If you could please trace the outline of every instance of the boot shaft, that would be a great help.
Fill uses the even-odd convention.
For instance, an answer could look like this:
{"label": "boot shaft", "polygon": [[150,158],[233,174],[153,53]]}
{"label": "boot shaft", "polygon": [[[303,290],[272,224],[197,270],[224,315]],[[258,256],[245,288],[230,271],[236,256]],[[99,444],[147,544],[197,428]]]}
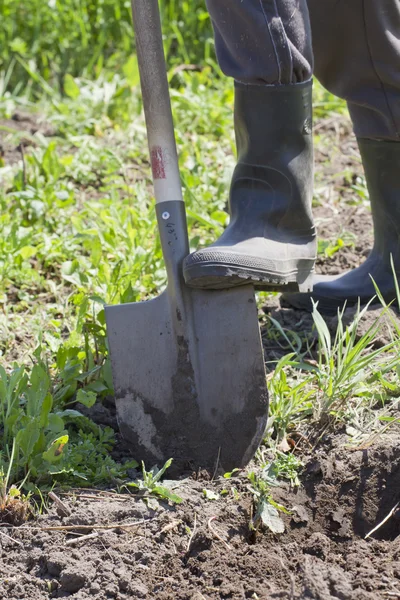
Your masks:
{"label": "boot shaft", "polygon": [[358,143],[364,168],[370,199],[374,230],[374,242],[373,253],[378,253],[390,266],[390,255],[392,255],[397,266],[396,270],[400,271],[400,142],[358,138]]}
{"label": "boot shaft", "polygon": [[266,227],[268,237],[287,232],[290,237],[301,235],[309,236],[314,230],[311,209],[313,177],[312,106],[312,86],[310,81],[305,84],[282,86],[258,86],[235,83],[235,126],[238,160],[233,176],[230,195],[231,218],[234,222],[240,215],[241,223],[248,216],[252,223],[258,223],[259,228]]}

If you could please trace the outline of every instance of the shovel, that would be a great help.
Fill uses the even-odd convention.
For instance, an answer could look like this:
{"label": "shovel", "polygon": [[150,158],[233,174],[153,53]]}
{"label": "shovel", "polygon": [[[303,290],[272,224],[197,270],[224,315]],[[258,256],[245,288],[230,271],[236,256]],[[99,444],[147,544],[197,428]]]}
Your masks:
{"label": "shovel", "polygon": [[119,427],[135,456],[149,465],[160,464],[173,457],[176,472],[187,470],[227,471],[245,466],[253,456],[264,434],[268,411],[268,399],[264,362],[253,287],[248,285],[225,291],[204,291],[186,288],[182,274],[182,262],[189,252],[185,206],[182,195],[163,47],[158,0],[132,0],[133,19],[135,24],[137,50],[156,202],[156,211],[160,238],[168,279],[167,288],[160,296],[148,301],[106,307],[106,320]]}

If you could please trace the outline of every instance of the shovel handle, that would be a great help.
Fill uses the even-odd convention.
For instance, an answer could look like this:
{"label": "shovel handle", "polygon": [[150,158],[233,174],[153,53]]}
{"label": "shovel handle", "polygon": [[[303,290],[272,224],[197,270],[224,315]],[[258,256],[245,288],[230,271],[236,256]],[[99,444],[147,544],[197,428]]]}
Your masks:
{"label": "shovel handle", "polygon": [[168,201],[183,201],[173,123],[162,37],[162,33],[158,0],[132,0],[132,9],[142,93],[146,122],[148,140],[154,184],[156,203]]}
{"label": "shovel handle", "polygon": [[151,164],[156,202],[156,208],[162,248],[170,285],[178,285],[181,278],[181,263],[189,250],[185,208],[183,200],[168,83],[162,37],[162,32],[158,0],[131,0],[137,53]]}

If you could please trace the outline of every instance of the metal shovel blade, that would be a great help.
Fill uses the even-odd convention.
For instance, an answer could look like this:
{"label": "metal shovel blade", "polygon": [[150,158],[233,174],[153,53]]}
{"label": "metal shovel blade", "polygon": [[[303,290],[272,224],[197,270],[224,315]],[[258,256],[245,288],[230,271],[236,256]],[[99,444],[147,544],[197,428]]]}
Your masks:
{"label": "metal shovel blade", "polygon": [[118,421],[122,435],[130,444],[135,457],[149,465],[160,464],[172,457],[178,470],[203,468],[212,471],[217,468],[227,471],[245,465],[253,456],[264,434],[268,410],[265,370],[253,288],[245,286],[231,290],[214,292],[187,289],[183,287],[185,315],[178,309],[174,296],[167,291],[155,299],[145,302],[105,307],[114,382]]}

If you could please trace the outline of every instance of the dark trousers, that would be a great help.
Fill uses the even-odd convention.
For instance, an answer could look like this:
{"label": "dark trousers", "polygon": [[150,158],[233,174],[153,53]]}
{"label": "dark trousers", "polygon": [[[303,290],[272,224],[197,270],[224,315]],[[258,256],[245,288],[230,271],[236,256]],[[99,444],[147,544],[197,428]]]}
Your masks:
{"label": "dark trousers", "polygon": [[400,140],[400,0],[207,0],[208,9],[213,22],[218,60],[223,72],[239,81],[251,84],[266,85],[295,84],[309,80],[313,73],[329,91],[347,101],[356,136],[369,138]]}

